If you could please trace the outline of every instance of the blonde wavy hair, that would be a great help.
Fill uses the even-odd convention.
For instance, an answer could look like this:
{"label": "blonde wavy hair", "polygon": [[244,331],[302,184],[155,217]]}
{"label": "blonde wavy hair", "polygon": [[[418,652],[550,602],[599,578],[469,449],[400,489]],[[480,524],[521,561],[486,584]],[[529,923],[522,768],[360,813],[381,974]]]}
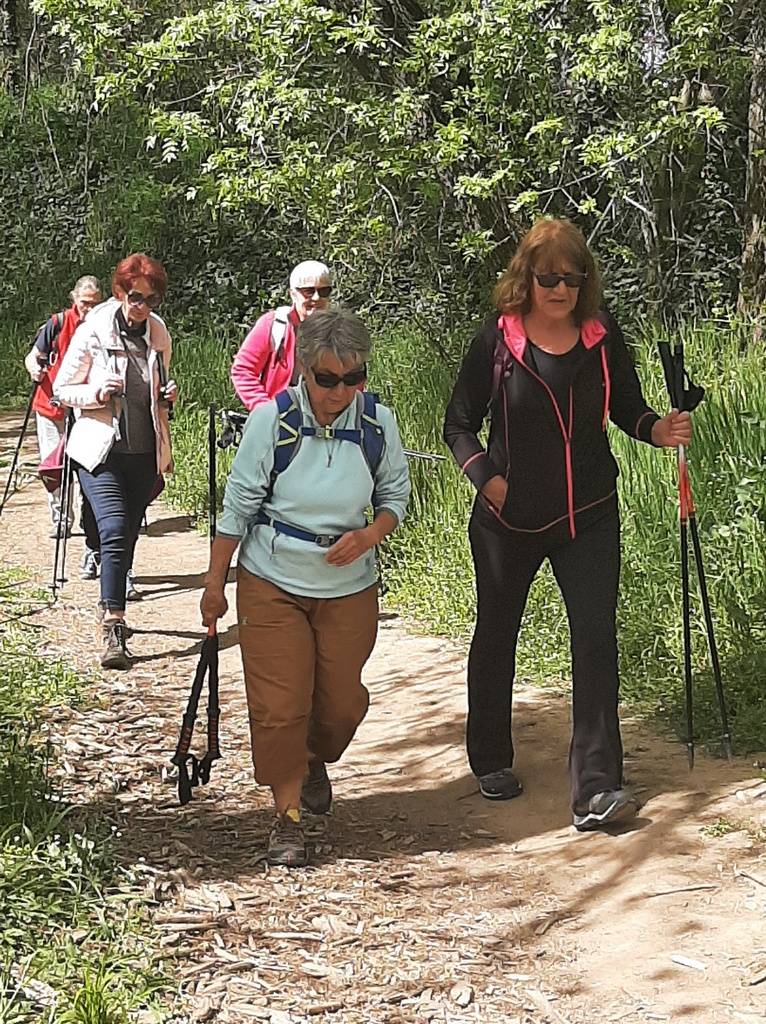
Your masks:
{"label": "blonde wavy hair", "polygon": [[563,262],[575,269],[588,275],[580,289],[573,316],[578,324],[597,315],[602,303],[602,288],[600,275],[594,259],[580,230],[566,218],[545,218],[538,221],[522,238],[509,264],[494,289],[493,300],[498,311],[505,314],[528,314],[531,308],[532,272],[548,272],[560,270]]}

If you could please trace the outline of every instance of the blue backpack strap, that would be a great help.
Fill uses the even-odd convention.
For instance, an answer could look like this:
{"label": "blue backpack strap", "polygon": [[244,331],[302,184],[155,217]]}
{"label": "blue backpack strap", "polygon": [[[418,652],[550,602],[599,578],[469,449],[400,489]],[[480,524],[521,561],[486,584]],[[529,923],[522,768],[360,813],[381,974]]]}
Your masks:
{"label": "blue backpack strap", "polygon": [[377,395],[367,392],[362,393],[362,402],[359,410],[356,429],[313,428],[304,426],[298,399],[293,389],[288,388],[278,394],[275,398],[277,404],[279,429],[272,472],[272,488],[276,476],[285,470],[293,460],[304,436],[326,436],[360,445],[373,479],[380,463],[385,447],[385,436],[382,426],[376,417]]}
{"label": "blue backpack strap", "polygon": [[361,444],[364,455],[371,473],[374,478],[382,458],[385,447],[385,436],[383,428],[376,415],[378,397],[374,392],[362,392],[363,403],[360,416]]}
{"label": "blue backpack strap", "polygon": [[287,468],[297,452],[301,439],[302,416],[299,404],[293,390],[288,388],[278,394],[275,398],[279,415],[279,431],[275,449],[274,464],[272,474],[272,479]]}

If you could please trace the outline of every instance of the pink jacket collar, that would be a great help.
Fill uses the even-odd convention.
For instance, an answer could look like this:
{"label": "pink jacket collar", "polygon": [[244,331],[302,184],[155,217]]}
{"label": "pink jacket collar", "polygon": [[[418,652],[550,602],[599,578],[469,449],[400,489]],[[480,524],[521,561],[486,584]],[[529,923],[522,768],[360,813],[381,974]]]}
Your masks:
{"label": "pink jacket collar", "polygon": [[[509,350],[516,359],[522,361],[527,342],[526,333],[521,315],[517,314],[509,315],[504,314],[499,317],[499,325],[503,333],[505,342]],[[600,320],[594,318],[585,321],[581,326],[581,335],[583,343],[586,349],[591,349],[606,335],[606,329]]]}

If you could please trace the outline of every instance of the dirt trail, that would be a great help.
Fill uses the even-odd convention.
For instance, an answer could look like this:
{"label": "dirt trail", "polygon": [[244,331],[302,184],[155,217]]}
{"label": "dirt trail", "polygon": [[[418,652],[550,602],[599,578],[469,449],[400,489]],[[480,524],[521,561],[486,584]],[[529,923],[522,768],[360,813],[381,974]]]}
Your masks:
{"label": "dirt trail", "polygon": [[[150,533],[139,540],[136,571],[146,599],[129,610],[136,664],[131,672],[97,677],[98,708],[87,714],[64,712],[54,729],[63,750],[62,777],[71,800],[103,810],[121,824],[121,856],[152,879],[162,946],[178,952],[179,1021],[337,1021],[349,1024],[408,1021],[571,1023],[599,1021],[757,1022],[766,1019],[766,984],[753,983],[766,971],[766,863],[745,830],[717,837],[704,829],[721,819],[749,819],[766,800],[763,778],[746,760],[727,763],[700,756],[693,775],[687,771],[684,748],[624,716],[628,775],[646,803],[638,822],[620,835],[579,835],[571,828],[567,794],[568,703],[558,695],[530,688],[520,690],[516,722],[523,797],[504,805],[481,800],[463,753],[465,651],[443,641],[410,634],[395,616],[385,615],[366,677],[372,708],[346,758],[331,771],[337,800],[328,821],[316,820],[314,862],[307,871],[268,870],[261,858],[270,821],[269,800],[252,782],[236,629],[231,612],[221,627],[222,761],[186,809],[178,808],[168,766],[201,639],[197,606],[208,546],[183,517],[157,505],[150,510]],[[96,585],[74,578],[83,540],[76,536],[70,543],[70,580],[54,609],[44,608],[31,617],[48,649],[92,670]],[[0,522],[0,564],[25,567],[41,582],[49,579],[52,550],[42,487],[32,481],[13,497]],[[18,416],[0,420],[0,445],[13,444]]]}

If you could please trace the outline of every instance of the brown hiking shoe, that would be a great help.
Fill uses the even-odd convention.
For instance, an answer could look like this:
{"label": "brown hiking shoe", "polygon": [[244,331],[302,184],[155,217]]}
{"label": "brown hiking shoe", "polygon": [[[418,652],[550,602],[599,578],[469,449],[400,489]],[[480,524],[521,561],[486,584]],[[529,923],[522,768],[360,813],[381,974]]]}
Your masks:
{"label": "brown hiking shoe", "polygon": [[328,813],[332,802],[332,789],[325,763],[316,759],[311,759],[308,766],[308,773],[303,783],[301,793],[301,805],[312,814],[321,815]]}
{"label": "brown hiking shoe", "polygon": [[100,663],[102,668],[125,670],[131,668],[131,662],[126,646],[127,627],[122,620],[112,620],[102,624],[103,634],[103,649]]}
{"label": "brown hiking shoe", "polygon": [[308,854],[303,827],[302,828],[300,809],[289,809],[282,815],[278,815],[272,828],[268,841],[267,860],[270,865],[276,866],[299,867],[305,866],[308,862]]}

